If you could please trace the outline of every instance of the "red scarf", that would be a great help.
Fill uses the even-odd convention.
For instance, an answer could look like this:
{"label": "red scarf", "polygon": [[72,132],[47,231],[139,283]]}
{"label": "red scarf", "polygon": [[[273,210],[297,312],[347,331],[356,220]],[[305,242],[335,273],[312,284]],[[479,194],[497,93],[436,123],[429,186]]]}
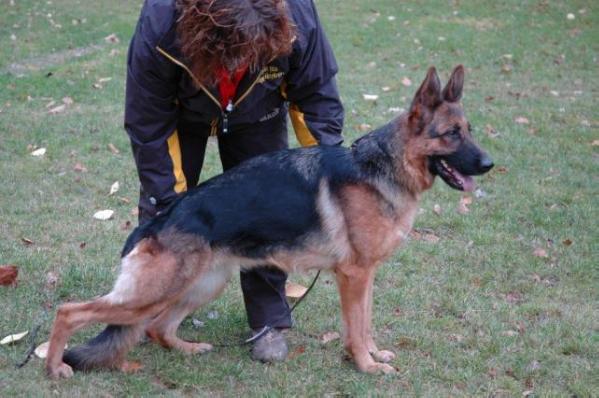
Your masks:
{"label": "red scarf", "polygon": [[247,66],[241,68],[237,70],[232,74],[229,73],[226,68],[222,67],[217,71],[219,94],[220,92],[220,98],[222,109],[225,109],[230,101],[231,101],[235,95],[237,88],[239,84],[248,69]]}

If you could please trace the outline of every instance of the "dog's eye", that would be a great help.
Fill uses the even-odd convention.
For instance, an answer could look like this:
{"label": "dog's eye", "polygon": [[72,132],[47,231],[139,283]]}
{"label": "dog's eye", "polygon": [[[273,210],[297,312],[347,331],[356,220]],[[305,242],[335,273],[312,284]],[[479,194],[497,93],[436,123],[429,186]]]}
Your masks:
{"label": "dog's eye", "polygon": [[460,138],[460,130],[455,128],[445,133],[446,136],[450,138],[455,139]]}

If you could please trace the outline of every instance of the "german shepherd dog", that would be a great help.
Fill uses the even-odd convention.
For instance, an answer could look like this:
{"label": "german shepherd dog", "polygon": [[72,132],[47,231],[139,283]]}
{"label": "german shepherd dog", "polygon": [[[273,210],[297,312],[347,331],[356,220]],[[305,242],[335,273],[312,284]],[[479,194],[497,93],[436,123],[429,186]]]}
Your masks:
{"label": "german shepherd dog", "polygon": [[[351,147],[316,147],[279,151],[254,158],[227,172],[203,183],[180,197],[165,211],[132,232],[123,248],[120,273],[112,291],[106,295],[88,302],[63,304],[59,307],[52,330],[46,368],[51,378],[72,377],[74,369],[115,368],[127,371],[137,367],[125,359],[126,352],[145,334],[165,347],[179,349],[186,353],[201,353],[212,349],[211,344],[184,341],[176,336],[177,327],[188,314],[217,297],[233,274],[241,269],[268,264],[287,272],[306,271],[314,269],[333,271],[338,284],[344,328],[344,345],[360,371],[392,373],[395,369],[387,363],[396,356],[390,351],[380,350],[374,342],[371,323],[374,271],[407,238],[416,215],[421,194],[431,187],[436,175],[456,190],[471,191],[474,187],[472,176],[488,172],[494,166],[488,155],[475,144],[461,105],[464,69],[461,65],[455,68],[443,90],[436,69],[432,66],[414,97],[409,110],[394,120],[358,139]],[[63,353],[68,338],[76,331],[94,322],[109,324],[105,330],[84,345]]]}

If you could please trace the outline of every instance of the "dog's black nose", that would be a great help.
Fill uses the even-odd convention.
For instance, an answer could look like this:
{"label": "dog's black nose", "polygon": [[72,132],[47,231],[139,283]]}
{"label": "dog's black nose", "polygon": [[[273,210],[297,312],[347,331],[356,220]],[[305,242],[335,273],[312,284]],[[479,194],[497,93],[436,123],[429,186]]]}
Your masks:
{"label": "dog's black nose", "polygon": [[479,164],[479,168],[483,174],[487,172],[491,169],[493,168],[494,164],[492,160],[489,156],[485,154],[480,159]]}

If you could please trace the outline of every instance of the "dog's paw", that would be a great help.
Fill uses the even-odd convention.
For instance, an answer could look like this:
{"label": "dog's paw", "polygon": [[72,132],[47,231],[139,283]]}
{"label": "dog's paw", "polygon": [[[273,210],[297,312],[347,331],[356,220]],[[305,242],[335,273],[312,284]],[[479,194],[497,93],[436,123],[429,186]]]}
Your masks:
{"label": "dog's paw", "polygon": [[211,344],[205,343],[189,343],[188,350],[186,351],[190,354],[202,354],[210,351],[214,348]]}
{"label": "dog's paw", "polygon": [[393,367],[392,366],[385,363],[376,362],[369,365],[364,369],[362,369],[363,372],[371,374],[393,374],[397,373],[397,370]]}
{"label": "dog's paw", "polygon": [[61,378],[71,378],[74,374],[72,368],[68,365],[64,363],[61,363],[60,365],[54,368],[48,368],[47,370],[48,376],[52,379],[57,380]]}
{"label": "dog's paw", "polygon": [[376,351],[371,354],[376,361],[384,363],[387,363],[393,360],[396,356],[392,351],[384,350],[379,350],[381,351]]}

